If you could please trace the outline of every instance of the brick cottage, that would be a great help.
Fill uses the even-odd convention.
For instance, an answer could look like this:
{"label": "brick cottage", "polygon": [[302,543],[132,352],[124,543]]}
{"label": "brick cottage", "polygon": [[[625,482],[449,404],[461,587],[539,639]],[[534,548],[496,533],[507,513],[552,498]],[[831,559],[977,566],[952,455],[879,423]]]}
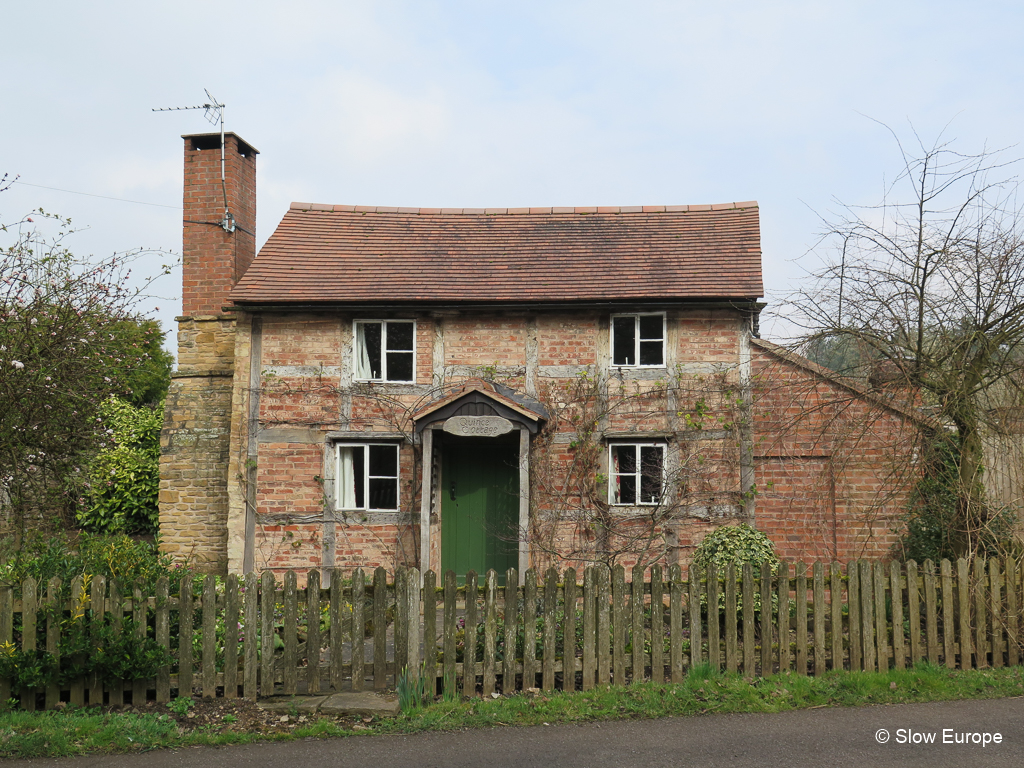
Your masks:
{"label": "brick cottage", "polygon": [[718,205],[502,209],[415,209],[294,203],[259,254],[255,255],[255,150],[234,134],[226,135],[223,190],[219,135],[185,136],[183,316],[179,318],[179,353],[162,436],[160,526],[164,550],[212,572],[412,565],[460,572],[554,564],[686,562],[707,530],[743,520],[768,533],[784,558],[883,557],[893,546],[920,423],[912,411],[837,379],[808,361],[757,338],[762,289],[758,206],[753,202]]}

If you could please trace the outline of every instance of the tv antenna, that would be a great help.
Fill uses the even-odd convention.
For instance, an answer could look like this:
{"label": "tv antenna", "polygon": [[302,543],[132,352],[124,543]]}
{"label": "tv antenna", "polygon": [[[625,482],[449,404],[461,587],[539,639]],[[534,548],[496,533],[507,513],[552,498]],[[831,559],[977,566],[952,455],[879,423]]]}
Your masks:
{"label": "tv antenna", "polygon": [[220,134],[221,168],[221,179],[224,204],[224,218],[220,225],[226,232],[233,233],[235,229],[235,219],[229,208],[226,193],[225,164],[224,114],[226,105],[217,101],[208,90],[204,90],[209,101],[201,105],[183,107],[157,108],[151,110],[155,112],[169,111],[204,110],[204,118],[213,125],[219,124]]}

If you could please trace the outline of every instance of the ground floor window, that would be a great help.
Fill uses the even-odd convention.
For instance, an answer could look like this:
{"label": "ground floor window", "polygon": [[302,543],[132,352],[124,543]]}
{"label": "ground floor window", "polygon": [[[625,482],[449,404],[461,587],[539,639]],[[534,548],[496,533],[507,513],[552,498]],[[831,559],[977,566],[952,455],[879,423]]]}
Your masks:
{"label": "ground floor window", "polygon": [[336,506],[342,510],[366,510],[393,511],[398,509],[399,446],[395,444],[363,444],[341,443],[336,446]]}
{"label": "ground floor window", "polygon": [[642,505],[655,505],[660,503],[663,495],[665,445],[658,443],[614,443],[609,446],[609,504],[628,506]]}

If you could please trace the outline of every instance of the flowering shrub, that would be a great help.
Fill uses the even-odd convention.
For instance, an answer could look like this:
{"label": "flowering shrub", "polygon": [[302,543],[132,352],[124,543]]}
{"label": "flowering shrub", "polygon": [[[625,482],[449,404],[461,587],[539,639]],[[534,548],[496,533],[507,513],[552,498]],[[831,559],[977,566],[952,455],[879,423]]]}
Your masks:
{"label": "flowering shrub", "polygon": [[[129,395],[132,385],[150,387],[147,379],[138,380],[134,372],[152,367],[154,359],[152,322],[139,320],[133,313],[146,287],[129,280],[131,262],[142,252],[121,253],[102,259],[76,257],[63,243],[73,231],[69,221],[41,211],[11,224],[0,223],[0,414],[0,508],[16,528],[24,528],[26,517],[42,522],[60,522],[67,526],[74,521],[76,508],[84,503],[83,485],[88,459],[108,442],[99,408],[112,395]],[[166,355],[156,366],[166,376]]]}

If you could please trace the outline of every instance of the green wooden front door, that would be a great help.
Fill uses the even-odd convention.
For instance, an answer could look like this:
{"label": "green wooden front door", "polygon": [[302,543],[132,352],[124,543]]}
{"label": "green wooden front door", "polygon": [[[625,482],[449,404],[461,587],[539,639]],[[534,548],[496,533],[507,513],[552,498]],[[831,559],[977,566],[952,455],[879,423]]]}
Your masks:
{"label": "green wooden front door", "polygon": [[518,566],[518,522],[519,494],[518,443],[466,439],[453,441],[443,449],[442,474],[442,569],[455,571],[461,584],[466,573],[472,570],[482,575],[493,568],[503,580],[506,569]]}

